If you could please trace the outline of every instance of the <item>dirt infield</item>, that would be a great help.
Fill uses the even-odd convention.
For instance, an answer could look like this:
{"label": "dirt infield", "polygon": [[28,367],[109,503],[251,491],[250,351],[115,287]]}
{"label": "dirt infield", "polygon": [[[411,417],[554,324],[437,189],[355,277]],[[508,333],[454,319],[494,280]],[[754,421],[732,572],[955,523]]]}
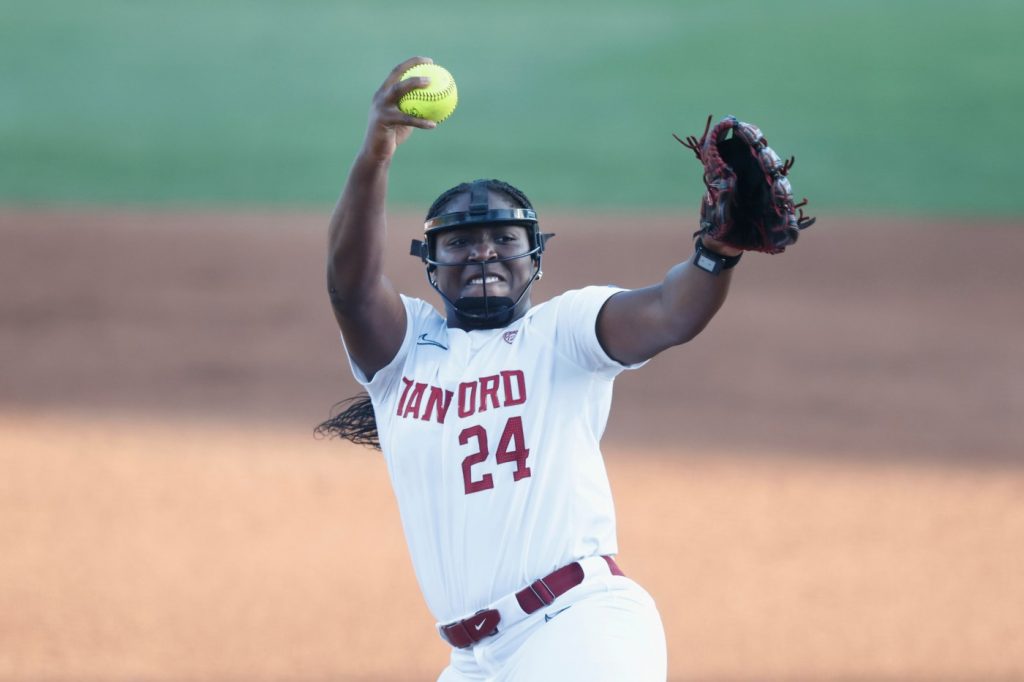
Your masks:
{"label": "dirt infield", "polygon": [[[354,393],[323,291],[323,214],[1,211],[0,224],[0,680],[433,680],[445,657],[414,583],[383,465],[372,453],[312,439],[310,431],[335,401]],[[655,594],[667,626],[673,680],[1024,680],[1024,341],[1024,226],[822,219],[790,254],[745,258],[725,309],[702,336],[620,379],[605,443],[619,514],[622,567]],[[654,281],[689,248],[686,230],[667,217],[588,219],[554,214],[544,226],[555,233],[538,298],[594,282],[638,286]],[[404,254],[419,220],[402,215],[392,225],[390,269],[403,291],[430,297],[419,265]]]}

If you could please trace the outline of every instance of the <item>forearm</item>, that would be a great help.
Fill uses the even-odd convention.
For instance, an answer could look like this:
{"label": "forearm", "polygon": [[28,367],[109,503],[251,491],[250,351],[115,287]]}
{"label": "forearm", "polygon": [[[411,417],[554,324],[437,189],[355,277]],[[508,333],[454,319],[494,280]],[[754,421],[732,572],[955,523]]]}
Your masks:
{"label": "forearm", "polygon": [[328,234],[327,285],[336,314],[344,316],[362,306],[374,306],[389,287],[384,285],[383,268],[386,221],[385,205],[388,186],[388,172],[397,147],[409,136],[414,128],[430,129],[437,125],[432,121],[416,118],[400,111],[397,105],[401,98],[413,89],[426,86],[430,79],[419,77],[401,79],[401,75],[413,65],[431,62],[430,58],[414,57],[396,66],[374,96],[363,145],[352,166],[341,196],[330,220]]}
{"label": "forearm", "polygon": [[716,274],[709,273],[695,266],[690,259],[671,268],[668,272],[660,288],[662,308],[665,312],[665,319],[670,320],[675,344],[685,343],[693,338],[703,330],[722,306],[727,296],[732,276],[732,270],[723,270]]}
{"label": "forearm", "polygon": [[330,220],[328,232],[328,256],[327,265],[328,287],[334,307],[344,308],[351,302],[364,300],[358,294],[379,281],[383,275],[384,244],[386,235],[386,200],[390,159],[376,158],[363,149],[354,161],[348,179]]}
{"label": "forearm", "polygon": [[[646,360],[669,348],[688,342],[703,330],[724,303],[732,277],[731,270],[720,270],[714,275],[693,264],[691,258],[672,267],[666,274],[662,282],[649,287],[621,292],[611,297],[604,306],[598,318],[597,329],[599,340],[607,353],[623,364],[632,364]],[[736,255],[726,248],[721,251],[722,255]]]}

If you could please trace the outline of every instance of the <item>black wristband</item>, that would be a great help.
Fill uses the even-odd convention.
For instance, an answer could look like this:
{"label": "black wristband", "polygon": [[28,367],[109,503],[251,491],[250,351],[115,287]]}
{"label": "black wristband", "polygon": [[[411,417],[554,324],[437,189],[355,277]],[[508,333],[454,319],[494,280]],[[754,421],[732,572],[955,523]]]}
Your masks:
{"label": "black wristband", "polygon": [[735,256],[724,256],[716,253],[710,250],[705,246],[699,237],[695,243],[695,252],[692,262],[695,266],[712,274],[716,275],[723,270],[731,269],[736,266],[742,257],[742,253]]}

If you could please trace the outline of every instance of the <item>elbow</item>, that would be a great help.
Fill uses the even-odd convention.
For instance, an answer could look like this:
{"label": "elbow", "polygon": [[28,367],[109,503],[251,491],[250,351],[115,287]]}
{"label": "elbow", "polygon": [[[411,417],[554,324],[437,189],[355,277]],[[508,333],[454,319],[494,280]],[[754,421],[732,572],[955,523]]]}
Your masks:
{"label": "elbow", "polygon": [[685,333],[678,334],[673,341],[673,346],[679,346],[688,343],[694,339],[699,334],[699,330],[697,331],[689,331]]}
{"label": "elbow", "polygon": [[671,333],[675,340],[674,345],[680,345],[691,341],[704,331],[721,308],[725,299],[724,295],[701,299],[696,304],[682,305],[677,305],[671,308],[671,312],[666,315],[671,321],[670,325]]}
{"label": "elbow", "polygon": [[366,311],[379,304],[380,299],[382,279],[369,277],[366,272],[342,272],[328,265],[326,281],[326,289],[333,310],[340,317],[353,318],[363,316]]}
{"label": "elbow", "polygon": [[326,288],[332,308],[339,313],[344,313],[350,309],[351,305],[348,299],[341,294],[329,280]]}
{"label": "elbow", "polygon": [[671,345],[675,346],[682,345],[691,341],[697,337],[709,324],[711,317],[696,319],[688,318],[678,319],[672,330],[671,339],[672,337]]}
{"label": "elbow", "polygon": [[326,285],[328,296],[332,307],[339,315],[347,315],[352,313],[358,306],[360,297],[353,292],[357,291],[341,278],[339,278],[333,268],[328,267],[326,281]]}
{"label": "elbow", "polygon": [[379,260],[374,258],[359,258],[335,249],[329,254],[326,265],[326,283],[328,295],[335,310],[340,313],[358,312],[367,306],[367,297],[375,291],[383,278]]}
{"label": "elbow", "polygon": [[669,349],[686,344],[696,338],[706,325],[706,323],[698,325],[676,323],[663,327],[660,333],[647,334],[648,345],[639,359],[634,358],[631,362],[636,362],[640,359],[649,359]]}

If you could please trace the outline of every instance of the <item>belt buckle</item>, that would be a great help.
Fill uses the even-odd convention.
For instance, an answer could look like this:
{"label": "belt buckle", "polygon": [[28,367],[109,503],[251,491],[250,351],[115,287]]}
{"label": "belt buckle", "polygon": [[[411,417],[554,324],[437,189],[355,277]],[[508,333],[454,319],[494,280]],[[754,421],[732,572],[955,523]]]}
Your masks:
{"label": "belt buckle", "polygon": [[[469,617],[440,627],[442,635],[447,642],[457,648],[467,648],[487,637],[497,634],[500,620],[500,613],[495,609],[482,609]],[[448,634],[448,629],[460,628],[468,641],[464,646],[457,645]]]}

